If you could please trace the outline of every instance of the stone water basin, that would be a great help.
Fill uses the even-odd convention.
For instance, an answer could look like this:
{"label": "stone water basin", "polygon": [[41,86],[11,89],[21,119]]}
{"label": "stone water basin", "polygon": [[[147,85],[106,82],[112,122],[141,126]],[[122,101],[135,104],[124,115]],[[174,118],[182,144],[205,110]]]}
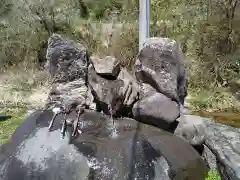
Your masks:
{"label": "stone water basin", "polygon": [[[135,120],[127,118],[116,119],[114,125],[116,129],[116,136],[112,137],[112,121],[110,117],[97,112],[85,112],[81,117],[81,123],[80,127],[82,134],[75,137],[68,137],[71,132],[72,128],[69,127],[65,138],[61,139],[60,132],[61,122],[63,115],[58,115],[52,130],[48,133],[48,126],[53,114],[49,111],[36,112],[29,116],[24,122],[16,131],[9,142],[0,147],[0,180],[17,180],[21,179],[30,180],[35,180],[39,179],[50,180],[56,179],[81,180],[91,179],[102,180],[182,180],[202,180],[206,178],[207,168],[205,163],[197,152],[188,143],[177,137],[169,133],[154,127],[136,122]],[[76,118],[77,114],[72,112],[67,118]]]}

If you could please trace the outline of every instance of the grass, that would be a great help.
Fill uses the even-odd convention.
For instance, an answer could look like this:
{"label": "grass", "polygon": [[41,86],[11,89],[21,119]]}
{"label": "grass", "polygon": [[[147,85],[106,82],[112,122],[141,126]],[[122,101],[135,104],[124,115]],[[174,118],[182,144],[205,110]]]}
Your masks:
{"label": "grass", "polygon": [[13,134],[18,126],[23,122],[27,115],[26,110],[27,109],[21,108],[16,108],[14,109],[1,109],[0,114],[0,116],[12,116],[11,118],[5,121],[0,121],[0,144],[2,144],[7,143],[12,134]]}
{"label": "grass", "polygon": [[236,97],[226,88],[216,88],[212,91],[204,89],[189,89],[189,96],[187,97],[187,101],[188,101],[193,111],[197,112],[201,111],[216,112],[222,112],[227,110],[236,111],[240,111],[240,101],[236,99]]}
{"label": "grass", "polygon": [[221,178],[217,171],[215,170],[210,170],[208,173],[208,175],[205,180],[221,180]]}
{"label": "grass", "polygon": [[0,80],[0,107],[9,108],[18,107],[32,109],[38,109],[43,107],[49,91],[48,78],[46,74],[46,72],[35,69],[23,70],[15,69],[13,70],[6,72],[8,73],[3,73],[4,75],[2,80]]}
{"label": "grass", "polygon": [[34,110],[43,108],[49,91],[49,87],[48,78],[45,72],[34,68],[30,69],[24,70],[24,68],[16,68],[0,74],[0,116],[12,116],[11,118],[5,121],[0,121],[0,144],[6,143],[15,130],[23,121],[26,118],[28,110]]}

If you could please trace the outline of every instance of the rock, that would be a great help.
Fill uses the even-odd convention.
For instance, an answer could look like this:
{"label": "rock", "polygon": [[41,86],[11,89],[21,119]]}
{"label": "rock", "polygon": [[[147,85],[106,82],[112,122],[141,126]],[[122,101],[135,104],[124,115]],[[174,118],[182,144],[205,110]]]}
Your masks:
{"label": "rock", "polygon": [[116,116],[123,107],[123,103],[124,99],[123,95],[121,93],[120,89],[124,86],[124,82],[121,80],[117,79],[113,80],[109,80],[97,74],[93,66],[91,64],[89,67],[88,74],[89,86],[92,92],[95,101],[98,106],[105,114],[109,114],[109,107],[113,108],[112,109],[112,115]]}
{"label": "rock", "polygon": [[51,76],[52,80],[52,88],[47,101],[46,107],[58,106],[63,105],[69,108],[85,102],[90,106],[92,105],[93,97],[90,92],[86,83],[87,73],[89,62],[88,53],[85,47],[80,44],[68,39],[64,38],[57,34],[53,34],[48,41],[47,55],[46,56],[49,63],[49,72]]}
{"label": "rock", "polygon": [[50,107],[54,106],[58,106],[63,105],[69,109],[72,107],[76,106],[86,101],[86,103],[88,106],[92,106],[93,102],[93,97],[89,88],[86,86],[84,81],[80,79],[76,80],[71,82],[65,83],[54,84],[52,88],[47,101],[48,101],[46,106],[50,108]]}
{"label": "rock", "polygon": [[[135,66],[135,73],[138,81],[141,82],[141,88],[140,90],[141,98],[134,106],[133,112],[135,120],[140,118],[137,112],[141,111],[140,115],[146,118],[141,118],[140,122],[150,123],[156,125],[161,128],[167,129],[171,127],[176,123],[175,120],[179,117],[180,113],[180,104],[184,104],[184,100],[187,95],[187,80],[184,66],[183,61],[183,54],[178,44],[174,40],[166,38],[150,38],[146,40],[146,41],[136,61]],[[137,107],[141,104],[141,108]]]}
{"label": "rock", "polygon": [[191,115],[186,115],[182,114],[179,119],[178,118],[179,123],[174,133],[176,135],[182,138],[192,145],[194,146],[198,146],[203,144],[205,141],[205,131],[206,127],[204,121],[202,117]]}
{"label": "rock", "polygon": [[181,114],[190,115],[192,113],[190,109],[182,106],[180,108],[180,112]]}
{"label": "rock", "polygon": [[[16,132],[11,139],[11,143],[0,146],[0,180],[10,180],[27,179],[31,180],[40,179],[48,180],[53,179],[77,179],[76,176],[80,179],[84,179],[84,178],[88,173],[89,168],[87,165],[87,159],[77,151],[74,147],[69,144],[69,139],[61,140],[59,132],[60,124],[51,132],[48,132],[47,126],[49,118],[49,114],[45,114],[40,111],[38,111],[33,114],[29,116],[25,122],[19,127],[17,128]],[[69,172],[67,173],[61,172],[61,170],[65,170]],[[81,172],[81,174],[77,173],[77,170]],[[73,171],[76,174],[72,174]]]}
{"label": "rock", "polygon": [[92,55],[91,60],[92,62],[97,74],[104,76],[117,77],[120,71],[120,61],[118,61],[115,57],[107,56],[103,59],[97,57],[93,57]]}
{"label": "rock", "polygon": [[111,105],[112,111],[113,116],[130,116],[133,103],[135,102],[138,95],[139,90],[138,89],[139,85],[137,83],[136,79],[124,68],[122,68],[118,75],[115,79],[109,79],[96,73],[95,69],[93,65],[90,65],[88,70],[89,76],[89,87],[90,87],[96,103],[98,104],[98,106],[104,113],[109,114],[109,105]]}
{"label": "rock", "polygon": [[34,112],[36,111],[33,109],[31,109],[27,111],[27,115],[30,115]]}
{"label": "rock", "polygon": [[190,110],[189,106],[186,106],[185,103],[182,107],[182,104],[180,108],[180,113],[183,114],[187,115],[191,115],[192,113],[191,108]]}
{"label": "rock", "polygon": [[[153,179],[164,180],[204,180],[207,169],[205,164],[199,155],[189,144],[177,137],[162,130],[146,125],[139,123],[134,120],[125,118],[114,121],[116,130],[113,130],[112,123],[109,117],[100,113],[91,111],[86,111],[81,118],[79,127],[83,133],[79,136],[71,138],[71,127],[69,127],[65,138],[61,140],[60,136],[62,115],[57,116],[56,124],[50,133],[48,130],[48,125],[53,115],[49,110],[41,112],[36,112],[29,117],[16,131],[9,143],[0,147],[0,174],[1,180],[38,179],[50,180],[55,179],[81,180],[90,179],[100,179],[109,180],[113,179],[130,180],[134,179],[139,180]],[[72,112],[68,118],[76,118],[76,113]]]}
{"label": "rock", "polygon": [[46,57],[49,62],[49,70],[50,74],[53,79],[53,83],[59,83],[72,81],[81,78],[81,79],[85,79],[89,62],[88,57],[88,53],[85,47],[78,43],[76,43],[72,40],[65,38],[64,38],[57,34],[53,34],[49,39],[48,41],[48,45]]}
{"label": "rock", "polygon": [[128,107],[133,105],[134,102],[136,102],[140,89],[138,88],[140,87],[139,82],[137,82],[136,78],[128,72],[126,68],[121,68],[121,71],[120,71],[118,76],[117,79],[122,80],[124,82],[124,86],[122,91],[124,96],[125,96],[124,103],[124,105],[128,106]]}
{"label": "rock", "polygon": [[[216,123],[214,121],[204,118],[202,119],[204,120],[206,127],[206,141],[205,143],[206,145],[216,157],[217,161],[217,166],[220,173],[223,179],[224,180],[240,180],[240,129]],[[208,157],[210,162],[211,157]]]}
{"label": "rock", "polygon": [[197,116],[191,115],[182,115],[179,119],[179,123],[174,133],[176,135],[184,139],[192,145],[194,146],[203,144],[204,146],[202,154],[203,157],[211,169],[217,169],[224,180],[240,180],[240,129],[235,128],[220,124],[216,123],[212,120]]}
{"label": "rock", "polygon": [[136,74],[137,79],[143,83],[151,85],[156,91],[163,94],[169,98],[177,102],[184,103],[184,99],[187,94],[187,80],[184,66],[183,61],[183,54],[178,44],[174,40],[167,38],[150,38],[146,40],[146,41],[143,47],[135,64]]}
{"label": "rock", "polygon": [[215,170],[217,170],[217,161],[216,157],[212,151],[205,145],[204,144],[203,153],[202,151],[202,156],[210,169]]}
{"label": "rock", "polygon": [[172,101],[167,97],[160,93],[157,92],[145,97],[133,105],[133,115],[135,119],[147,124],[150,124],[163,129],[168,130],[175,121],[179,116],[179,106],[176,102]]}

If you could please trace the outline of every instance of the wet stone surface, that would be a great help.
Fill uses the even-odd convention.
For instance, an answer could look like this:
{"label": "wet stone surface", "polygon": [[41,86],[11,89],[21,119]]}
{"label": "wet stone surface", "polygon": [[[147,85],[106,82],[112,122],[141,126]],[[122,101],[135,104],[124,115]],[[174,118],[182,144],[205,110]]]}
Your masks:
{"label": "wet stone surface", "polygon": [[206,141],[205,143],[207,146],[213,153],[216,157],[217,163],[217,167],[221,174],[223,179],[226,180],[230,179],[231,180],[240,180],[240,129],[216,123],[214,121],[207,119],[204,120],[204,121],[206,125]]}
{"label": "wet stone surface", "polygon": [[204,149],[201,150],[202,156],[210,168],[218,171],[221,176],[223,180],[240,180],[240,129],[218,123],[213,120],[199,116],[183,114],[181,118],[179,118],[180,123],[174,133],[186,141],[193,145],[202,145]]}
{"label": "wet stone surface", "polygon": [[[206,166],[197,152],[187,143],[169,133],[151,126],[138,123],[134,120],[125,118],[115,120],[116,135],[112,137],[112,121],[110,117],[97,112],[90,111],[84,113],[81,117],[81,122],[86,125],[78,127],[82,130],[82,134],[75,137],[69,136],[72,128],[69,127],[65,138],[61,140],[60,133],[62,115],[57,116],[56,123],[50,133],[48,129],[49,122],[53,114],[49,111],[43,112],[36,112],[29,117],[17,130],[13,136],[10,143],[0,147],[0,180],[14,180],[23,179],[27,180],[42,179],[46,180],[59,179],[79,180],[92,179],[98,179],[111,180],[115,179],[130,180],[134,179],[139,180],[166,180],[170,179],[177,180],[203,180],[206,174]],[[73,112],[68,118],[75,118],[76,114]]]}

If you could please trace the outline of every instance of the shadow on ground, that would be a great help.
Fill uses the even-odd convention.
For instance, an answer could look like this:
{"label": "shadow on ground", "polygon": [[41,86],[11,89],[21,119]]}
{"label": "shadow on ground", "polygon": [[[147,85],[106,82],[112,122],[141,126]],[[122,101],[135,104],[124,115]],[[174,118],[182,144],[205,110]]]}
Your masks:
{"label": "shadow on ground", "polygon": [[229,89],[236,99],[240,101],[240,81],[239,83],[240,80],[236,81],[234,81],[230,83],[229,88]]}
{"label": "shadow on ground", "polygon": [[0,121],[5,121],[12,118],[12,116],[0,116]]}

